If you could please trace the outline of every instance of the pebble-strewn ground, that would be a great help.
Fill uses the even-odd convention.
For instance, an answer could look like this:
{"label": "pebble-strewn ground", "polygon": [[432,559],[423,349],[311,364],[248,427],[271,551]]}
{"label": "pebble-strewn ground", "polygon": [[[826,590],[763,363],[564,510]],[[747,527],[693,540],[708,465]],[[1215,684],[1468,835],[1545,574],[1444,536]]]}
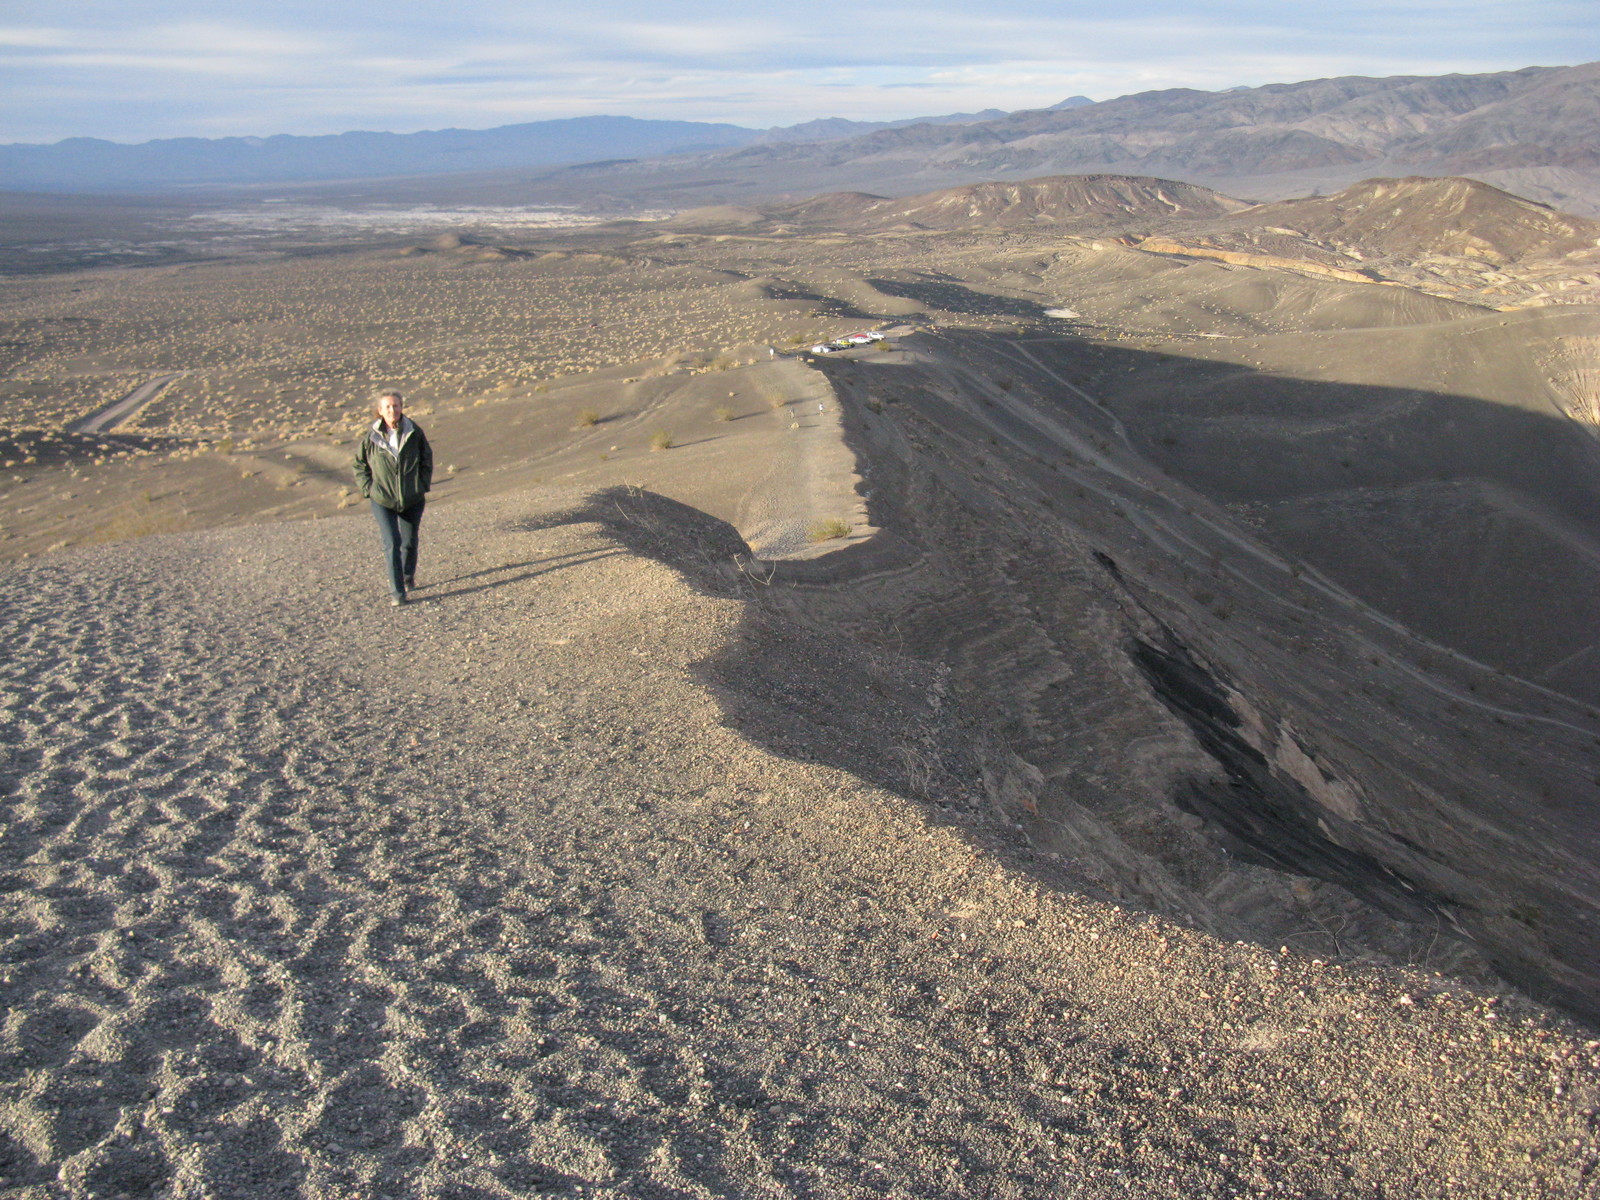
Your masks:
{"label": "pebble-strewn ground", "polygon": [[[786,688],[877,671],[878,691],[834,698],[883,740],[938,734],[935,673],[762,615],[757,587],[707,596],[586,517],[562,519],[578,496],[528,492],[429,514],[418,603],[389,610],[365,518],[150,538],[0,572],[0,802],[4,807],[0,907],[0,1172],[13,1197],[756,1197],[1569,1197],[1598,1194],[1596,1043],[1567,1027],[1423,976],[1313,965],[1040,887],[991,845],[988,818],[869,785],[837,766]],[[731,725],[694,666],[758,632],[767,656],[732,686],[762,745]]]}

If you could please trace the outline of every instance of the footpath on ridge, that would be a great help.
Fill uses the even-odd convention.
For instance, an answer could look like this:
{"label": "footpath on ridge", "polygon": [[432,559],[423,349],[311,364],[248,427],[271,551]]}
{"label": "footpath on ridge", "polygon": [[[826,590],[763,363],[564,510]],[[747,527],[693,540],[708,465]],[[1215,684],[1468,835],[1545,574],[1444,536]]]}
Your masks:
{"label": "footpath on ridge", "polygon": [[[928,1196],[1464,1195],[1577,1196],[1592,1188],[1593,1043],[1538,1016],[1496,1018],[1482,996],[1392,971],[1338,969],[1219,940],[1116,905],[1042,887],[988,808],[882,785],[837,764],[880,744],[909,752],[942,734],[941,673],[925,662],[799,628],[762,609],[761,586],[729,568],[730,528],[649,492],[535,489],[430,511],[417,604],[388,610],[364,517],[167,536],[0,569],[3,625],[5,1024],[0,1033],[0,1147],[10,1195],[349,1196]],[[703,565],[693,581],[667,562]]]}

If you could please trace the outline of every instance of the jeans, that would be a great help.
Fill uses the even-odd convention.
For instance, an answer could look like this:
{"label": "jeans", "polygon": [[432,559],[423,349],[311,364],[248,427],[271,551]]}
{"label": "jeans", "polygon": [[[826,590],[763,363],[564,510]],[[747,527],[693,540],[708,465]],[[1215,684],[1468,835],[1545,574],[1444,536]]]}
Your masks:
{"label": "jeans", "polygon": [[405,580],[413,577],[416,569],[418,546],[418,532],[426,501],[419,501],[406,510],[397,511],[386,508],[375,501],[370,503],[380,531],[391,593],[398,598],[405,595]]}

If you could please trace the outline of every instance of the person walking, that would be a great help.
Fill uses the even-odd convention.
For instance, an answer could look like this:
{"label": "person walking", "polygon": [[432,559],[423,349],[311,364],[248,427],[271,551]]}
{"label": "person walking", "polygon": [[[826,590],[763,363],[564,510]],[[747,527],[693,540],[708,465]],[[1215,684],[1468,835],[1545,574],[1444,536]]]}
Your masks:
{"label": "person walking", "polygon": [[433,474],[433,452],[421,427],[404,415],[402,396],[395,391],[382,394],[373,404],[374,421],[357,445],[353,465],[356,485],[363,498],[368,499],[380,530],[393,606],[406,605],[409,591],[415,588],[419,528]]}

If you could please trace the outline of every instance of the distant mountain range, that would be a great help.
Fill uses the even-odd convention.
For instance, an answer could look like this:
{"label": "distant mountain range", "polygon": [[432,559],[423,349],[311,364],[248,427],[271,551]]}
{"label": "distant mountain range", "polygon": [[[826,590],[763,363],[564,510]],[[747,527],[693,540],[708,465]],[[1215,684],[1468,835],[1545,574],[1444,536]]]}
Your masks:
{"label": "distant mountain range", "polygon": [[822,142],[764,142],[701,155],[550,173],[499,192],[578,202],[594,194],[680,208],[850,191],[903,196],[982,181],[1019,180],[1048,175],[1131,175],[1189,182],[1247,199],[1270,201],[1339,190],[1376,176],[1465,176],[1581,215],[1600,216],[1600,62],[1587,65],[1433,77],[1344,77],[1211,93],[1179,88],[1148,92],[1088,105],[1016,112],[993,120],[952,124],[923,123]]}
{"label": "distant mountain range", "polygon": [[129,146],[82,138],[47,146],[0,146],[0,186],[14,190],[143,191],[186,185],[347,181],[325,192],[341,199],[371,198],[371,191],[348,183],[385,176],[384,195],[493,203],[557,203],[684,208],[851,190],[900,196],[976,182],[1072,174],[1135,175],[1185,181],[1250,199],[1267,201],[1337,190],[1371,176],[1466,176],[1584,215],[1600,215],[1600,63],[1469,75],[1335,78],[1213,92],[1169,88],[1093,103],[1079,96],[1049,108],[1008,113],[986,111],[881,123],[823,120],[766,132],[733,126],[594,116],[473,131],[224,139],[174,139]]}
{"label": "distant mountain range", "polygon": [[[843,145],[809,150],[820,162],[844,154],[858,162],[868,159],[957,162],[977,170],[1058,170],[1111,164],[1159,175],[1175,169],[1216,175],[1269,174],[1388,160],[1435,163],[1447,171],[1497,169],[1537,165],[1600,169],[1600,63],[1571,68],[1540,68],[1473,76],[1369,78],[1349,77],[1214,93],[1179,89],[1142,93],[1082,108],[1021,112],[983,123],[952,128],[917,127],[876,132]],[[744,152],[746,156],[780,153],[764,147]]]}
{"label": "distant mountain range", "polygon": [[[0,188],[22,191],[69,191],[146,190],[199,185],[227,185],[474,173],[700,153],[760,143],[817,142],[921,124],[965,124],[996,120],[1009,114],[994,110],[883,122],[865,122],[834,118],[763,131],[737,125],[600,116],[523,123],[484,130],[450,129],[412,133],[351,132],[334,135],[161,139],[133,145],[92,138],[74,138],[48,145],[0,144]],[[1062,105],[1091,105],[1086,97],[1073,97]]]}
{"label": "distant mountain range", "polygon": [[1084,107],[1020,112],[981,123],[882,130],[827,144],[746,146],[717,155],[718,166],[769,178],[813,178],[825,185],[899,194],[976,180],[1073,173],[1137,174],[1201,183],[1235,194],[1273,200],[1378,175],[1470,175],[1537,199],[1595,210],[1600,204],[1600,63],[1579,66],[1438,77],[1338,78],[1209,93],[1183,89],[1144,92]]}
{"label": "distant mountain range", "polygon": [[240,184],[493,171],[544,165],[704,151],[746,145],[761,135],[756,131],[732,125],[597,116],[511,125],[482,131],[450,129],[412,133],[351,132],[334,135],[161,139],[138,144],[123,144],[92,138],[74,138],[50,145],[0,145],[0,178],[7,189],[76,191],[157,189],[196,184]]}
{"label": "distant mountain range", "polygon": [[1071,103],[984,120],[927,121],[816,140],[770,138],[704,153],[561,168],[472,180],[469,187],[451,188],[441,179],[386,185],[386,191],[503,203],[543,202],[682,209],[719,204],[747,205],[847,190],[902,197],[960,185],[1058,175],[1126,175],[1184,181],[1250,200],[1270,201],[1338,191],[1368,177],[1471,177],[1524,197],[1587,216],[1600,216],[1600,63],[1469,75],[1336,78],[1214,92],[1169,88],[1091,104]]}

